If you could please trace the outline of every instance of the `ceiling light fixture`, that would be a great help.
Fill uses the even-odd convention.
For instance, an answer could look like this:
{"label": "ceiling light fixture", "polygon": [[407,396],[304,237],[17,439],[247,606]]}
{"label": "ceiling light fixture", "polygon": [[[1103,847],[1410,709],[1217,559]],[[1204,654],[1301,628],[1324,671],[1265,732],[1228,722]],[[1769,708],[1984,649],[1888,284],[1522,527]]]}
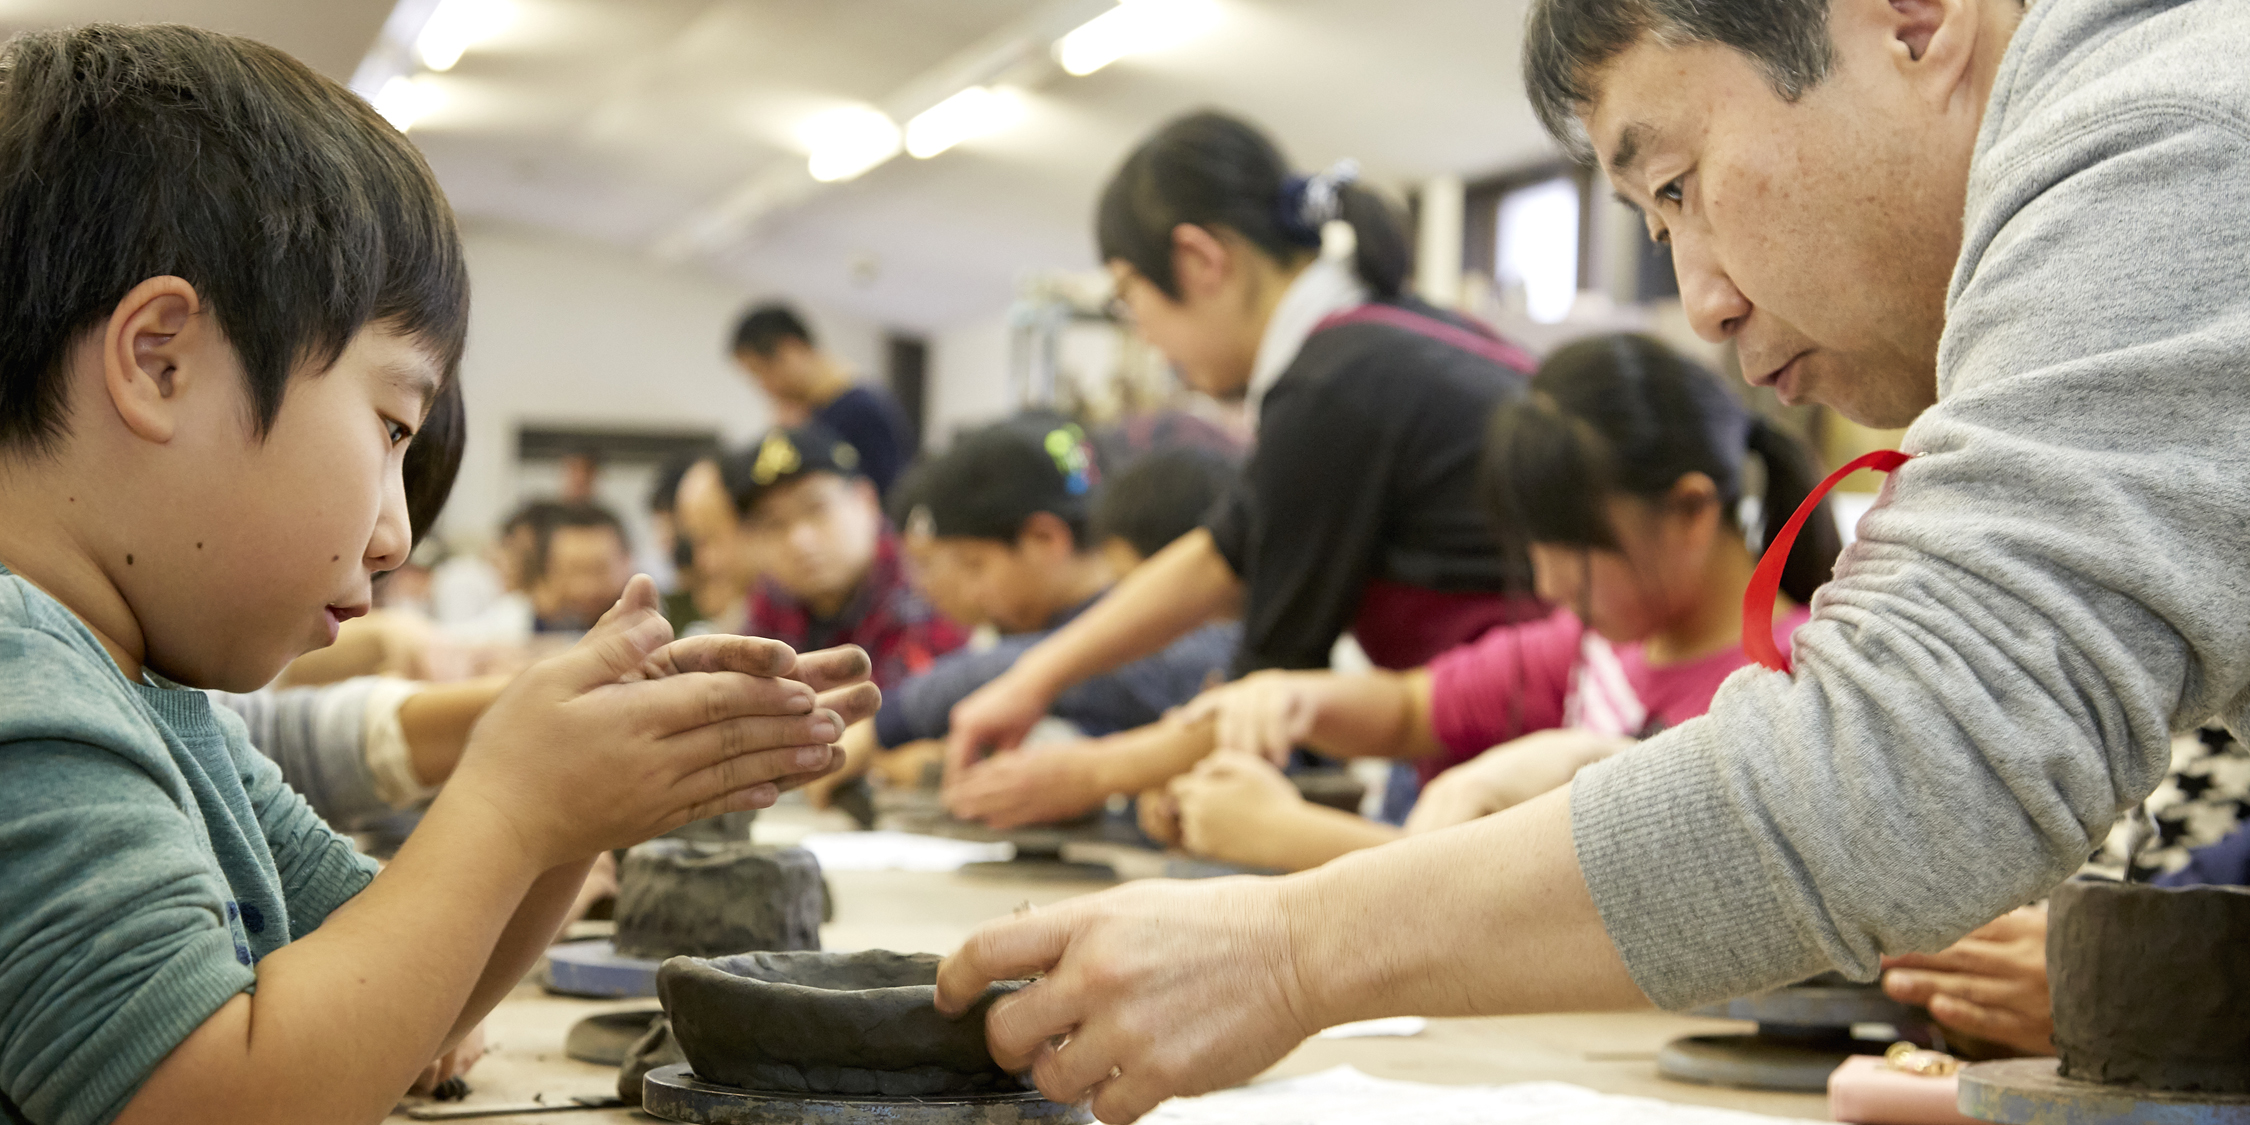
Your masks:
{"label": "ceiling light fixture", "polygon": [[385,83],[372,100],[373,108],[401,132],[409,132],[420,119],[440,104],[443,95],[432,81],[395,75]]}
{"label": "ceiling light fixture", "polygon": [[946,151],[961,142],[990,134],[1010,125],[1022,117],[1023,105],[1020,93],[1013,89],[972,86],[957,93],[910,119],[905,130],[905,150],[916,159],[928,159]]}
{"label": "ceiling light fixture", "polygon": [[1115,7],[1064,35],[1055,45],[1056,58],[1064,70],[1075,77],[1091,74],[1123,57],[1171,46],[1203,33],[1218,17],[1215,0],[1123,0]]}
{"label": "ceiling light fixture", "polygon": [[864,106],[835,110],[816,117],[800,128],[799,136],[810,151],[808,170],[815,181],[838,182],[852,179],[898,154],[902,146],[901,130],[885,113]]}
{"label": "ceiling light fixture", "polygon": [[450,70],[465,52],[506,29],[516,13],[510,0],[442,0],[415,39],[415,53],[423,64],[433,71]]}

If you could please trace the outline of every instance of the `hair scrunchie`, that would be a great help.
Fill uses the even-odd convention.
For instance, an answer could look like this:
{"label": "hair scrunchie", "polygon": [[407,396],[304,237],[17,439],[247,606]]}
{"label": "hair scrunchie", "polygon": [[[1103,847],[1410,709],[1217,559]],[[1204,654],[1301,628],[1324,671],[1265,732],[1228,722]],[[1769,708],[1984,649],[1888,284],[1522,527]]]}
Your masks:
{"label": "hair scrunchie", "polygon": [[1342,218],[1341,196],[1343,188],[1359,178],[1359,167],[1355,159],[1346,158],[1338,161],[1323,172],[1308,176],[1294,174],[1285,181],[1280,201],[1280,225],[1292,241],[1311,248],[1322,246],[1322,230],[1326,224]]}

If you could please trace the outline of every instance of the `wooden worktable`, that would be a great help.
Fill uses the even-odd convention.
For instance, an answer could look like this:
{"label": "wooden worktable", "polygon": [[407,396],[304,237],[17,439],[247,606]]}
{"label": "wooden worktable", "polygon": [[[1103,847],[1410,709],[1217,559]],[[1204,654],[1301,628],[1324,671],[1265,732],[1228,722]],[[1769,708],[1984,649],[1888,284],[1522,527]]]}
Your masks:
{"label": "wooden worktable", "polygon": [[[1503,1084],[1526,1081],[1563,1081],[1601,1091],[1825,1121],[1825,1099],[1817,1095],[1779,1094],[1694,1086],[1659,1079],[1653,1058],[1664,1041],[1685,1034],[1746,1030],[1749,1025],[1650,1013],[1433,1020],[1419,1037],[1311,1040],[1274,1067],[1268,1076],[1294,1076],[1348,1063],[1376,1077],[1450,1084]],[[1008,914],[1024,902],[1040,906],[1103,888],[1104,883],[1031,879],[986,869],[963,873],[830,872],[837,919],[822,930],[827,949],[887,948],[903,951],[951,952],[977,923]],[[571,1060],[562,1053],[563,1039],[573,1022],[597,1012],[652,1007],[655,1000],[591,1001],[553,996],[526,982],[498,1007],[486,1022],[488,1052],[469,1076],[470,1103],[568,1100],[573,1095],[614,1093],[616,1071]],[[591,1125],[654,1120],[634,1111],[614,1109],[473,1119],[527,1125]],[[778,809],[774,825],[760,821],[760,839],[825,825]]]}

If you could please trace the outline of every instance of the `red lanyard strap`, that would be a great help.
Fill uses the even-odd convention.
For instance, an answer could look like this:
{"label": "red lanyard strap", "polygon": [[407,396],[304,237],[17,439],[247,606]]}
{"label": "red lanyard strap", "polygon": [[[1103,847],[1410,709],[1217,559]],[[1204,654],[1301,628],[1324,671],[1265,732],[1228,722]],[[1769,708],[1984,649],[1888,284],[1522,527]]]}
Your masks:
{"label": "red lanyard strap", "polygon": [[1863,468],[1889,472],[1908,462],[1910,456],[1897,450],[1881,450],[1862,455],[1838,469],[1814,488],[1766,549],[1746,590],[1742,618],[1742,650],[1756,664],[1789,674],[1792,663],[1780,653],[1773,637],[1773,614],[1787,561],[1802,526],[1828,493],[1844,478]]}

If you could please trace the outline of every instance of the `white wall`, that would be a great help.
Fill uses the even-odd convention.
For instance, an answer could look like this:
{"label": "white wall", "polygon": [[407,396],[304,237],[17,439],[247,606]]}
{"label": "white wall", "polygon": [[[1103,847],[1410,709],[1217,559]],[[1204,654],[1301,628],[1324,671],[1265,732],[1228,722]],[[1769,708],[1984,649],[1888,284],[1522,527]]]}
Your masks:
{"label": "white wall", "polygon": [[1003,416],[1014,409],[1008,371],[1010,333],[1004,312],[931,335],[926,439],[933,448],[946,443],[959,428]]}
{"label": "white wall", "polygon": [[[727,441],[747,440],[763,430],[771,417],[765,401],[725,354],[734,319],[754,299],[783,295],[750,289],[691,266],[673,266],[594,242],[541,231],[473,223],[463,229],[473,293],[470,332],[462,373],[470,426],[462,473],[441,525],[450,541],[466,546],[483,541],[521,498],[552,489],[551,474],[522,471],[515,462],[515,436],[522,423],[639,427],[715,427]],[[800,305],[823,345],[858,373],[881,376],[883,332],[877,325]],[[602,496],[637,524],[646,471],[608,481]]]}

